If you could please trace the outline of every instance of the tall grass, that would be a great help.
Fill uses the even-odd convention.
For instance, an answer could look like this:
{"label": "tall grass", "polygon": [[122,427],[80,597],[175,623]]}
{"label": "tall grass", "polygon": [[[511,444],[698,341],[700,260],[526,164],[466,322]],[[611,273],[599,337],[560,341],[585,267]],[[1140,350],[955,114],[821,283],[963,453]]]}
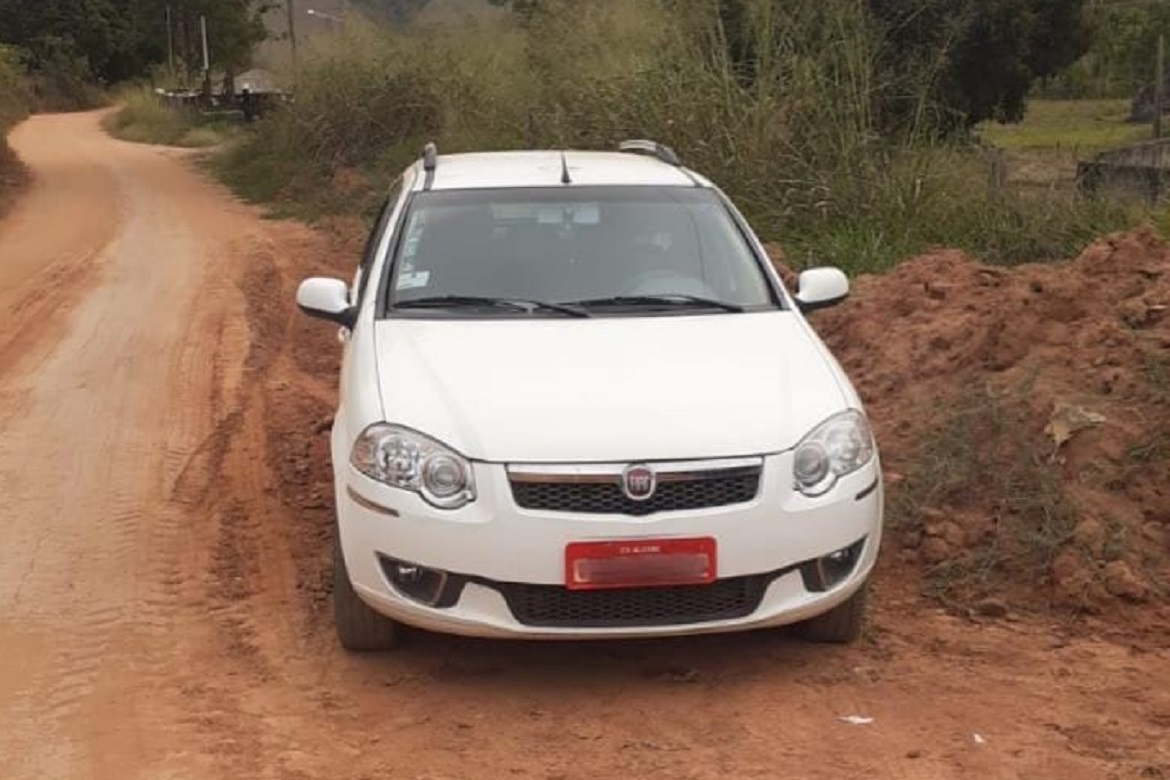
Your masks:
{"label": "tall grass", "polygon": [[226,126],[201,124],[194,116],[163,106],[156,95],[147,87],[130,87],[121,91],[116,98],[119,109],[104,120],[104,128],[117,138],[134,142],[196,148],[216,145],[222,141],[227,130]]}
{"label": "tall grass", "polygon": [[1126,227],[1139,217],[1135,210],[1054,192],[1037,197],[992,189],[978,150],[959,144],[939,144],[929,124],[934,108],[922,103],[897,139],[876,134],[873,110],[894,89],[901,101],[929,94],[931,68],[923,67],[922,84],[890,83],[881,72],[885,42],[861,3],[850,0],[753,4],[748,26],[755,64],[750,73],[731,59],[714,2],[673,0],[552,0],[528,20],[496,15],[454,26],[417,26],[398,33],[351,24],[342,35],[310,56],[298,75],[295,105],[261,123],[255,136],[220,160],[220,171],[242,194],[260,200],[277,199],[299,213],[353,209],[356,202],[323,186],[341,170],[357,169],[379,189],[432,138],[445,151],[533,147],[612,148],[625,137],[652,137],[675,147],[687,163],[722,185],[764,235],[783,243],[796,263],[833,262],[854,271],[880,269],[934,244],[958,245],[999,263],[1067,256],[1098,230]]}

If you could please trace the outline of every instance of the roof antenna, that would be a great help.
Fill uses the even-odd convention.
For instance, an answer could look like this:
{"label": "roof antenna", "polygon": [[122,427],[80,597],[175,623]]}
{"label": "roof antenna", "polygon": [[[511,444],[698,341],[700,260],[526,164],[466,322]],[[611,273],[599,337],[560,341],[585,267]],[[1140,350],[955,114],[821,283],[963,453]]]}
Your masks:
{"label": "roof antenna", "polygon": [[423,166],[425,173],[423,190],[428,192],[432,187],[437,166],[437,145],[433,142],[429,142],[425,144],[423,151]]}
{"label": "roof antenna", "polygon": [[562,168],[561,183],[567,185],[572,183],[565,153],[562,150]]}

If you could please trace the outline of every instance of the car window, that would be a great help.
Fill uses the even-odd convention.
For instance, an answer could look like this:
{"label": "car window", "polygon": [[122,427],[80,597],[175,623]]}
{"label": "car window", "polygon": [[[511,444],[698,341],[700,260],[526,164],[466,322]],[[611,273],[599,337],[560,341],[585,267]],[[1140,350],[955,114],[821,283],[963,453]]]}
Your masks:
{"label": "car window", "polygon": [[745,307],[774,307],[775,299],[758,259],[718,194],[705,188],[673,187],[591,187],[442,191],[418,193],[412,200],[389,284],[391,305],[436,296],[477,296],[565,303],[621,296],[690,296],[713,299]]}
{"label": "car window", "polygon": [[377,250],[402,191],[402,182],[400,178],[392,187],[387,198],[383,203],[366,241],[355,277],[353,289],[354,303],[359,305],[363,298],[369,275],[369,271],[377,254]]}

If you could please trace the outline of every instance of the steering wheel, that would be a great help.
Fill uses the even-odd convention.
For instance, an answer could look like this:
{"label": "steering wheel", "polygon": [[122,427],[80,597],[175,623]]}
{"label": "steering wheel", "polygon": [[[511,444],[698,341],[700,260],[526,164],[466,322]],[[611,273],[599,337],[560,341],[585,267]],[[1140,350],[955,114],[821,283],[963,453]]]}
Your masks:
{"label": "steering wheel", "polygon": [[718,297],[715,291],[701,280],[669,270],[655,270],[636,275],[619,289],[616,296],[661,295],[688,295],[711,298]]}

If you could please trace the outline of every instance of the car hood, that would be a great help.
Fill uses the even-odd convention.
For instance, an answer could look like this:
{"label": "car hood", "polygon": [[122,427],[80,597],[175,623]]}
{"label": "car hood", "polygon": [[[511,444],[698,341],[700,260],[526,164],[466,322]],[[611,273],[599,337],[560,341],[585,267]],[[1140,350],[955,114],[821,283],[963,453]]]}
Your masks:
{"label": "car hood", "polygon": [[793,312],[777,311],[768,313],[578,319],[393,319],[376,321],[375,344],[380,390],[387,421],[407,426],[438,439],[473,459],[503,462],[611,462],[728,457],[780,451],[794,446],[813,426],[845,407],[846,399],[825,349]]}

